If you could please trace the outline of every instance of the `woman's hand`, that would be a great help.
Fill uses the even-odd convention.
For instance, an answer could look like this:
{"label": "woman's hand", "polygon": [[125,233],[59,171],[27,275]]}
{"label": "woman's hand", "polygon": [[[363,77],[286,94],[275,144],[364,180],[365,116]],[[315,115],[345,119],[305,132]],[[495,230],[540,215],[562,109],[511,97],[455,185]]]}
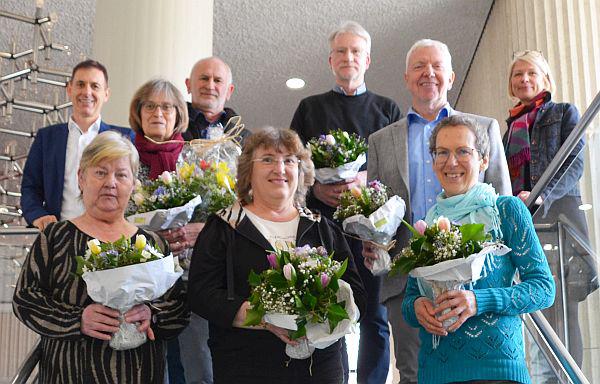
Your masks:
{"label": "woman's hand", "polygon": [[119,311],[107,307],[100,304],[89,304],[83,311],[81,319],[81,333],[88,336],[107,341],[111,340],[112,334],[118,331],[120,322],[119,321]]}
{"label": "woman's hand", "polygon": [[157,232],[169,243],[170,250],[175,254],[181,253],[183,251],[188,248],[192,248],[195,244],[197,238],[206,223],[189,223],[186,225],[179,228],[169,229]]}
{"label": "woman's hand", "polygon": [[363,241],[362,243],[363,249],[362,248],[363,262],[364,264],[367,269],[372,270],[374,262],[378,259],[378,256],[375,251],[375,245],[371,242],[367,241]]}
{"label": "woman's hand", "polygon": [[[525,203],[526,201],[529,197],[531,192],[529,191],[522,191],[517,195],[519,199],[520,199]],[[543,201],[542,197],[540,196],[539,195],[535,202],[536,205],[542,205]]]}
{"label": "woman's hand", "polygon": [[269,323],[263,323],[258,326],[248,327],[244,325],[246,318],[246,313],[250,306],[250,301],[244,301],[238,310],[232,324],[234,327],[255,329],[262,330],[267,330],[271,332],[275,335],[285,343],[293,345],[297,345],[299,343],[295,340],[291,340],[289,337],[289,330],[279,327]]}
{"label": "woman's hand", "polygon": [[421,326],[429,333],[441,336],[446,336],[447,332],[444,328],[442,322],[435,317],[436,311],[433,304],[431,300],[425,297],[420,297],[415,300],[414,305],[415,313],[418,321]]}
{"label": "woman's hand", "polygon": [[133,307],[128,311],[124,315],[124,320],[129,323],[141,322],[137,329],[140,333],[146,333],[149,339],[153,341],[155,340],[155,336],[151,327],[150,327],[152,315],[150,308],[144,304],[140,304]]}
{"label": "woman's hand", "polygon": [[[448,332],[454,332],[469,318],[477,314],[477,305],[475,296],[473,292],[469,290],[451,290],[440,295],[436,300],[437,307],[435,309],[435,314],[438,315],[438,320],[442,322],[453,317],[458,317],[458,320],[448,328]],[[449,309],[451,310],[447,313],[440,315],[445,309]]]}
{"label": "woman's hand", "polygon": [[293,340],[289,338],[289,330],[274,325],[269,323],[264,323],[263,328],[266,330],[270,331],[272,333],[285,343],[288,344],[295,346],[299,344],[297,340]]}

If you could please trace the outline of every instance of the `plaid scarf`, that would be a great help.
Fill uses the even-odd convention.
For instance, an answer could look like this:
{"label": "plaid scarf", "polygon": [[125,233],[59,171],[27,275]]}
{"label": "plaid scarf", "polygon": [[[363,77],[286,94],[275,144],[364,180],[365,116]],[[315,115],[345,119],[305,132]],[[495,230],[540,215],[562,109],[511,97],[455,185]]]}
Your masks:
{"label": "plaid scarf", "polygon": [[507,159],[509,171],[512,183],[512,189],[513,195],[516,195],[524,189],[525,183],[525,168],[531,159],[530,146],[530,128],[535,121],[538,111],[545,102],[550,99],[550,93],[544,90],[534,98],[530,104],[526,105],[522,104],[521,102],[509,111],[511,121],[507,149]]}

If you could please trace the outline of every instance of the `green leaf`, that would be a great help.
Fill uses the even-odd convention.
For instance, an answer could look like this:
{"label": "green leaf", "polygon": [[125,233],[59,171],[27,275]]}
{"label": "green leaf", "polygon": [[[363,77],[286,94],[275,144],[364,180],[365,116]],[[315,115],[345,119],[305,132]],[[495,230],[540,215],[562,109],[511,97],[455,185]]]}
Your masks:
{"label": "green leaf", "polygon": [[342,303],[333,304],[328,308],[327,315],[327,319],[329,320],[330,328],[330,333],[336,327],[339,322],[345,319],[349,319],[348,313],[345,309],[345,302],[340,302]]}
{"label": "green leaf", "polygon": [[248,279],[249,285],[253,287],[260,285],[261,281],[261,277],[252,270],[251,269]]}
{"label": "green leaf", "polygon": [[480,224],[474,223],[476,224],[464,224],[459,227],[459,231],[461,232],[462,238],[463,243],[470,241],[485,241],[486,237],[485,227],[484,224]]}
{"label": "green leaf", "polygon": [[422,236],[414,227],[404,220],[402,220],[402,222],[412,233],[414,237],[422,237]]}
{"label": "green leaf", "polygon": [[308,309],[310,311],[314,310],[315,307],[317,303],[317,298],[308,292],[306,292],[304,296],[303,302],[304,304]]}
{"label": "green leaf", "polygon": [[298,326],[298,329],[299,330],[290,332],[289,337],[294,340],[302,337],[306,336],[306,329],[305,324]]}
{"label": "green leaf", "polygon": [[247,309],[246,314],[246,319],[243,325],[246,326],[252,326],[260,324],[265,313],[265,311],[260,309],[261,308],[260,306],[258,310],[253,308]]}
{"label": "green leaf", "polygon": [[343,276],[347,268],[348,263],[348,259],[345,259],[338,270],[335,274],[335,276],[339,279]]}

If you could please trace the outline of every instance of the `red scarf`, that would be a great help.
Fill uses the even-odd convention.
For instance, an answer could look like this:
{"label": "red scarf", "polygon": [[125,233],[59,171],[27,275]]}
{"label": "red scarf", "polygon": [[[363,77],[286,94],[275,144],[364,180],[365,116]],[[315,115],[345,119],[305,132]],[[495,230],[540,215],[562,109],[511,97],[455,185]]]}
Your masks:
{"label": "red scarf", "polygon": [[150,141],[141,134],[136,134],[135,139],[135,145],[138,151],[142,163],[150,167],[150,172],[149,176],[152,180],[156,179],[159,175],[165,171],[176,171],[176,163],[184,144],[182,135],[177,133],[172,136],[171,140],[182,141],[176,143],[168,142],[157,144]]}

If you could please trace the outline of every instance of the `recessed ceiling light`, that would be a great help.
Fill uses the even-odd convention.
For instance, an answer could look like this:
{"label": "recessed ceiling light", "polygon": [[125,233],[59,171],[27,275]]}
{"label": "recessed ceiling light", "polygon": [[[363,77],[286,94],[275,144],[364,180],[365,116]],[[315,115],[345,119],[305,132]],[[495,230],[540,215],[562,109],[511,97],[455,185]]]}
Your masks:
{"label": "recessed ceiling light", "polygon": [[553,245],[551,244],[544,244],[543,249],[547,251],[549,251],[553,249]]}
{"label": "recessed ceiling light", "polygon": [[590,204],[583,204],[578,207],[580,209],[578,210],[586,211],[592,209],[592,205]]}
{"label": "recessed ceiling light", "polygon": [[300,89],[304,87],[305,86],[305,82],[303,79],[297,78],[291,78],[286,81],[286,86],[291,89]]}

